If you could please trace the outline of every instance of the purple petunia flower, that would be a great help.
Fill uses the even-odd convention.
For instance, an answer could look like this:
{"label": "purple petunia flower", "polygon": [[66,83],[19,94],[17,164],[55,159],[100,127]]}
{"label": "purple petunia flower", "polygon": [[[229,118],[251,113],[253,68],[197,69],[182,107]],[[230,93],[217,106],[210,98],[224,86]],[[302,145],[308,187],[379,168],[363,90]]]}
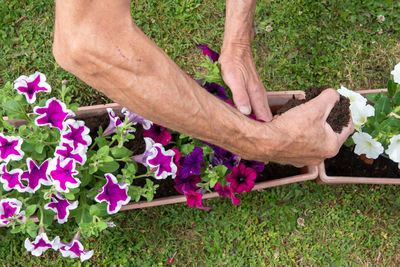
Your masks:
{"label": "purple petunia flower", "polygon": [[63,224],[63,223],[67,222],[69,214],[69,210],[76,209],[78,206],[79,201],[70,201],[62,197],[63,196],[59,193],[56,194],[58,195],[52,194],[51,200],[52,198],[52,202],[44,205],[44,208],[53,210],[57,215],[57,219],[59,224]]}
{"label": "purple petunia flower", "polygon": [[200,44],[196,46],[200,48],[201,48],[203,52],[203,55],[208,56],[212,62],[214,62],[218,61],[219,57],[219,54],[216,52],[210,49],[207,45],[203,44]]}
{"label": "purple petunia flower", "polygon": [[13,160],[17,161],[22,159],[24,155],[24,153],[21,148],[22,142],[23,144],[23,140],[21,137],[17,136],[4,136],[4,135],[0,133],[0,163],[1,161],[10,162],[8,161]]}
{"label": "purple petunia flower", "polygon": [[49,240],[46,233],[42,232],[35,238],[36,239],[32,242],[27,238],[24,245],[28,252],[29,251],[34,256],[41,256],[43,252],[44,252],[50,248],[57,250],[59,247],[60,239],[58,236],[52,241]]}
{"label": "purple petunia flower", "polygon": [[33,193],[39,189],[40,185],[44,185],[48,186],[53,184],[52,183],[47,174],[50,158],[45,161],[39,166],[37,165],[35,161],[30,158],[27,158],[26,162],[28,169],[29,170],[22,173],[21,178],[22,180],[26,180],[28,183],[26,187],[26,192]]}
{"label": "purple petunia flower", "polygon": [[21,181],[21,176],[23,172],[21,169],[15,169],[9,172],[7,172],[6,163],[5,165],[4,163],[0,165],[0,182],[3,183],[3,187],[5,191],[9,191],[13,189],[15,189],[19,192],[25,192],[26,188],[27,187],[23,185]]}
{"label": "purple petunia flower", "polygon": [[78,149],[78,146],[88,147],[92,142],[92,140],[89,134],[90,131],[88,127],[86,127],[84,122],[79,120],[80,121],[77,121],[73,119],[69,119],[66,121],[66,125],[68,126],[67,130],[63,130],[61,133],[61,136],[63,140],[67,140],[71,142],[72,142],[73,146],[74,149]]}
{"label": "purple petunia flower", "polygon": [[174,178],[175,178],[177,170],[177,168],[173,161],[173,160],[175,153],[174,151],[170,150],[165,151],[164,147],[160,144],[156,143],[153,147],[151,151],[152,155],[147,158],[147,163],[150,167],[155,169],[155,178],[158,179],[164,179],[171,175],[173,179]]}
{"label": "purple petunia flower", "polygon": [[245,167],[249,167],[253,169],[258,173],[259,173],[263,172],[265,165],[263,162],[248,160],[241,159],[243,160],[239,161],[247,166]]}
{"label": "purple petunia flower", "polygon": [[66,105],[62,102],[53,97],[53,98],[47,100],[45,107],[40,107],[36,106],[33,110],[35,114],[42,115],[35,119],[35,125],[42,126],[47,125],[51,127],[57,128],[61,131],[66,127],[65,120],[76,115],[72,111],[67,109]]}
{"label": "purple petunia flower", "polygon": [[155,143],[151,138],[145,137],[144,138],[144,139],[146,147],[144,153],[137,155],[132,156],[131,159],[136,162],[143,164],[146,168],[148,166],[147,162],[147,158],[153,154],[152,149]]}
{"label": "purple petunia flower", "polygon": [[237,165],[240,159],[238,156],[218,146],[202,141],[204,143],[213,149],[213,151],[211,155],[212,166],[223,165],[229,169],[233,169],[233,166]]}
{"label": "purple petunia flower", "polygon": [[230,198],[232,202],[233,205],[237,205],[240,203],[240,199],[236,196],[235,195],[233,189],[229,186],[227,185],[223,187],[222,186],[220,183],[217,183],[214,188],[217,193],[221,196]]}
{"label": "purple petunia flower", "polygon": [[240,166],[234,166],[232,172],[226,176],[226,179],[233,191],[237,193],[248,192],[253,188],[255,181],[257,177],[257,172],[253,169],[249,167],[247,167],[242,163],[238,165]]}
{"label": "purple petunia flower", "polygon": [[114,133],[117,128],[122,126],[122,122],[120,118],[116,115],[112,109],[113,108],[107,108],[107,111],[110,119],[110,123],[106,129],[104,130],[103,135],[103,136],[107,136],[112,134],[113,133]]}
{"label": "purple petunia flower", "polygon": [[198,176],[191,176],[186,178],[182,178],[178,176],[174,179],[175,181],[175,187],[178,192],[182,194],[185,194],[191,191],[195,191],[200,188],[196,185],[201,182],[201,178]]}
{"label": "purple petunia flower", "polygon": [[127,195],[128,189],[129,184],[125,183],[119,183],[116,177],[110,173],[106,173],[105,177],[107,181],[103,187],[101,192],[95,197],[95,201],[100,203],[104,201],[107,202],[107,210],[108,214],[112,214],[116,213],[121,209],[122,205],[128,204],[131,198]]}
{"label": "purple petunia flower", "polygon": [[54,155],[57,157],[57,156],[61,157],[61,160],[66,160],[64,159],[70,158],[74,160],[81,165],[84,165],[87,159],[86,155],[87,147],[80,146],[78,149],[74,150],[71,143],[65,142],[64,142],[60,144],[62,145],[56,147]]}
{"label": "purple petunia flower", "polygon": [[179,174],[180,178],[186,178],[192,175],[200,175],[201,171],[201,166],[203,162],[203,151],[201,147],[195,147],[192,152],[182,159],[181,160],[181,170]]}
{"label": "purple petunia flower", "polygon": [[216,83],[210,83],[206,82],[203,86],[207,91],[216,96],[220,99],[223,100],[227,100],[228,97],[226,93],[226,89],[222,86]]}
{"label": "purple petunia flower", "polygon": [[69,193],[69,188],[78,188],[81,182],[78,178],[73,177],[79,173],[75,168],[75,162],[73,159],[69,159],[61,160],[61,157],[56,157],[50,162],[47,174],[53,179],[53,184],[58,192],[62,192]]}
{"label": "purple petunia flower", "polygon": [[50,86],[46,81],[46,76],[40,72],[36,71],[36,72],[28,77],[28,76],[23,75],[14,81],[14,89],[16,89],[19,94],[21,94],[25,95],[26,99],[26,101],[30,104],[34,103],[36,99],[36,94],[41,91],[47,92],[47,93],[51,92],[51,88]]}
{"label": "purple petunia flower", "polygon": [[153,122],[150,121],[145,119],[142,117],[130,111],[126,108],[122,108],[121,112],[127,117],[128,117],[128,122],[132,122],[134,124],[139,123],[144,127],[142,128],[148,130],[152,126]]}
{"label": "purple petunia flower", "polygon": [[177,168],[176,175],[177,176],[178,176],[182,168],[181,167],[180,163],[181,155],[180,151],[174,148],[170,149],[174,152],[175,152],[175,154],[173,158],[173,161]]}
{"label": "purple petunia flower", "polygon": [[144,137],[148,137],[153,139],[155,143],[159,143],[163,145],[163,146],[167,145],[171,141],[172,137],[169,131],[165,128],[161,126],[154,124],[148,129],[144,129],[143,131],[143,135]]}
{"label": "purple petunia flower", "polygon": [[207,207],[203,205],[202,200],[202,196],[204,195],[199,192],[194,191],[190,191],[186,193],[185,193],[187,204],[191,207],[196,207],[200,209],[207,210],[211,209],[211,207]]}
{"label": "purple petunia flower", "polygon": [[82,262],[89,259],[93,256],[93,250],[87,251],[89,250],[84,250],[84,247],[76,237],[74,237],[74,238],[70,243],[66,244],[65,244],[61,242],[59,248],[61,253],[63,257],[78,258],[80,258],[81,262]]}
{"label": "purple petunia flower", "polygon": [[10,198],[6,198],[8,199],[1,199],[0,202],[0,226],[3,225],[7,225],[13,220],[17,219],[23,222],[25,221],[25,211],[21,211],[22,205],[22,203],[16,199]]}

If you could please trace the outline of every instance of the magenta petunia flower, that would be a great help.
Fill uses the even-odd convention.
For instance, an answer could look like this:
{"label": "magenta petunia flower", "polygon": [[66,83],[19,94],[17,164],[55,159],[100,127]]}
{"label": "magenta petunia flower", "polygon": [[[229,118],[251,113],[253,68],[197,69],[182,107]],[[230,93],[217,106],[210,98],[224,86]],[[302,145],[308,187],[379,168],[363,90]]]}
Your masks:
{"label": "magenta petunia flower", "polygon": [[22,203],[16,199],[11,198],[7,198],[5,199],[1,199],[0,202],[0,226],[5,225],[5,226],[9,224],[12,221],[17,219],[23,222],[25,221],[25,211],[21,211],[22,205]]}
{"label": "magenta petunia flower", "polygon": [[95,198],[96,201],[100,203],[104,201],[108,203],[107,210],[108,214],[112,214],[116,213],[121,209],[122,205],[128,204],[131,198],[127,195],[128,189],[129,184],[125,183],[119,183],[116,177],[110,173],[106,173],[105,177],[107,181],[103,187],[101,192]]}
{"label": "magenta petunia flower", "polygon": [[242,163],[238,165],[240,166],[234,166],[232,172],[226,176],[226,179],[233,191],[237,193],[248,192],[253,188],[255,181],[257,177],[257,172],[253,169],[249,167],[246,167],[246,165]]}
{"label": "magenta petunia flower", "polygon": [[73,146],[74,149],[78,149],[78,146],[88,147],[92,142],[92,138],[88,135],[90,131],[88,127],[86,127],[84,122],[79,120],[80,121],[77,121],[73,119],[69,119],[65,122],[68,127],[67,128],[67,129],[62,131],[61,134],[62,139],[65,140],[72,142]]}
{"label": "magenta petunia flower", "polygon": [[19,94],[21,94],[25,95],[26,99],[26,101],[30,104],[34,103],[36,99],[36,94],[39,92],[43,91],[48,93],[52,91],[50,86],[46,81],[46,76],[40,72],[36,71],[36,72],[28,77],[28,76],[23,75],[14,81],[14,89],[16,89]]}
{"label": "magenta petunia flower", "polygon": [[81,182],[78,178],[73,177],[79,173],[75,168],[75,160],[68,158],[70,159],[61,160],[61,157],[57,157],[52,159],[49,165],[48,171],[48,175],[52,178],[53,184],[58,192],[62,192],[69,193],[69,188],[78,188]]}
{"label": "magenta petunia flower", "polygon": [[152,155],[147,158],[147,163],[150,167],[155,169],[155,178],[158,179],[164,179],[171,175],[173,179],[174,178],[175,178],[177,170],[177,168],[173,161],[173,156],[174,158],[175,152],[171,150],[169,150],[165,151],[164,147],[160,144],[156,143],[153,147],[151,151]]}
{"label": "magenta petunia flower", "polygon": [[181,170],[179,174],[180,178],[186,178],[192,175],[200,175],[201,171],[201,167],[203,162],[203,151],[201,147],[195,147],[191,153],[190,153],[182,159],[181,160]]}
{"label": "magenta petunia flower", "polygon": [[203,195],[199,192],[194,191],[190,191],[185,194],[187,202],[187,204],[191,207],[198,207],[196,208],[207,210],[211,209],[211,207],[207,207],[203,205],[202,201],[202,197]]}
{"label": "magenta petunia flower", "polygon": [[210,83],[206,82],[202,87],[206,89],[207,91],[216,96],[220,99],[223,100],[227,100],[228,97],[226,93],[226,89],[222,86],[216,83]]}
{"label": "magenta petunia flower", "polygon": [[4,136],[4,135],[0,133],[0,163],[1,161],[10,162],[8,161],[13,160],[17,161],[22,159],[24,155],[24,153],[21,148],[22,142],[23,144],[23,140],[21,137],[17,136]]}
{"label": "magenta petunia flower", "polygon": [[24,245],[28,252],[29,251],[34,256],[41,256],[43,252],[44,252],[50,248],[57,250],[59,247],[60,239],[58,236],[52,241],[49,240],[46,233],[42,232],[35,238],[36,239],[32,242],[27,238]]}
{"label": "magenta petunia flower", "polygon": [[178,176],[181,169],[182,169],[180,163],[181,155],[180,151],[174,148],[170,149],[175,152],[175,154],[173,158],[173,162],[174,162],[177,168],[176,175]]}
{"label": "magenta petunia flower", "polygon": [[117,128],[118,127],[122,126],[122,122],[120,118],[116,115],[112,109],[113,108],[107,108],[107,111],[110,119],[110,123],[106,129],[104,130],[103,135],[103,136],[107,136],[112,134],[113,133],[114,133]]}
{"label": "magenta petunia flower", "polygon": [[60,245],[59,249],[63,257],[78,258],[80,258],[81,262],[82,262],[89,259],[93,256],[93,250],[87,251],[89,250],[84,250],[84,248],[80,241],[74,238],[70,243],[66,244],[60,242]]}
{"label": "magenta petunia flower", "polygon": [[171,141],[172,137],[169,131],[165,128],[161,126],[154,124],[147,130],[145,128],[143,131],[143,135],[144,137],[148,137],[153,139],[155,143],[159,143],[163,145],[163,146],[167,145]]}
{"label": "magenta petunia flower", "polygon": [[253,169],[258,173],[259,173],[263,172],[265,165],[263,162],[247,160],[243,160],[243,159],[239,162],[246,165],[246,167],[249,167]]}
{"label": "magenta petunia flower", "polygon": [[52,183],[47,174],[50,158],[45,161],[39,166],[37,165],[35,161],[30,158],[27,158],[26,162],[28,169],[28,171],[23,172],[22,176],[21,174],[21,179],[27,181],[28,183],[26,187],[26,192],[33,193],[37,191],[40,187],[40,185],[44,185],[48,186],[53,184]]}
{"label": "magenta petunia flower", "polygon": [[5,163],[4,163],[0,165],[0,181],[3,185],[3,187],[5,191],[9,191],[13,189],[15,189],[19,192],[25,192],[26,188],[27,187],[23,185],[21,181],[21,177],[23,172],[21,169],[15,169],[9,172],[7,172],[7,167]]}
{"label": "magenta petunia flower", "polygon": [[198,176],[191,176],[184,178],[178,176],[174,179],[175,183],[175,187],[178,192],[182,194],[185,194],[191,191],[195,191],[200,188],[196,185],[199,183],[201,183],[201,178]]}
{"label": "magenta petunia flower", "polygon": [[69,214],[69,210],[76,209],[78,206],[79,202],[77,201],[70,201],[64,198],[63,197],[60,193],[56,193],[58,195],[52,194],[51,200],[52,198],[52,202],[45,204],[44,207],[45,209],[49,209],[54,211],[57,215],[57,219],[59,224],[63,224],[63,223],[67,222]]}
{"label": "magenta petunia flower", "polygon": [[153,150],[152,149],[155,143],[151,138],[145,137],[144,138],[144,139],[146,147],[144,153],[137,155],[132,156],[131,159],[136,162],[143,164],[146,168],[148,166],[147,162],[147,158],[153,154]]}
{"label": "magenta petunia flower", "polygon": [[66,105],[62,102],[53,97],[53,98],[47,100],[45,107],[40,107],[36,106],[33,110],[35,114],[42,115],[35,119],[35,125],[42,126],[47,125],[50,127],[58,128],[61,131],[66,127],[65,120],[76,115],[72,111],[67,109]]}
{"label": "magenta petunia flower", "polygon": [[87,149],[87,147],[79,146],[78,149],[74,150],[71,143],[65,142],[64,142],[60,144],[62,145],[56,147],[54,155],[57,157],[57,156],[61,157],[61,160],[66,160],[64,159],[70,158],[74,160],[81,165],[84,165],[87,159],[86,155]]}
{"label": "magenta petunia flower", "polygon": [[227,185],[223,187],[222,186],[220,183],[217,183],[214,188],[215,190],[220,196],[227,197],[231,199],[233,205],[237,205],[240,203],[240,199],[236,196],[235,195],[231,187]]}
{"label": "magenta petunia flower", "polygon": [[130,111],[126,108],[122,108],[121,112],[127,117],[128,117],[128,122],[132,122],[134,124],[140,123],[143,127],[143,129],[148,129],[152,126],[153,122],[150,121],[145,119],[142,117]]}
{"label": "magenta petunia flower", "polygon": [[203,44],[200,44],[196,46],[200,48],[201,48],[203,52],[203,55],[208,56],[212,62],[214,62],[218,61],[219,57],[219,54],[216,52],[210,49],[207,45]]}

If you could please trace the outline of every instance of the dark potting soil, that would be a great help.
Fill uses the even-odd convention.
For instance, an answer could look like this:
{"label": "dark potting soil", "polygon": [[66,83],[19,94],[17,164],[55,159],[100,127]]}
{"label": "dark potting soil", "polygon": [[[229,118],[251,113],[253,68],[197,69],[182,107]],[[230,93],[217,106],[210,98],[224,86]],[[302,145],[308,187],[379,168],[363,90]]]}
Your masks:
{"label": "dark potting soil", "polygon": [[353,152],[353,147],[342,146],[338,154],[334,157],[330,159],[325,159],[325,167],[327,175],[332,176],[343,176],[366,177],[371,177],[400,178],[400,171],[397,164],[389,159],[381,156],[374,160],[372,164],[368,164],[363,161],[360,157]]}
{"label": "dark potting soil", "polygon": [[[328,124],[330,125],[335,132],[340,133],[343,127],[347,126],[350,120],[350,109],[349,111],[350,101],[346,98],[340,95],[340,100],[335,105],[327,119]],[[329,87],[324,86],[322,87],[309,87],[306,91],[306,99],[304,100],[292,99],[290,100],[278,110],[278,114],[282,114],[292,108],[302,104],[314,98],[320,94],[324,90]]]}

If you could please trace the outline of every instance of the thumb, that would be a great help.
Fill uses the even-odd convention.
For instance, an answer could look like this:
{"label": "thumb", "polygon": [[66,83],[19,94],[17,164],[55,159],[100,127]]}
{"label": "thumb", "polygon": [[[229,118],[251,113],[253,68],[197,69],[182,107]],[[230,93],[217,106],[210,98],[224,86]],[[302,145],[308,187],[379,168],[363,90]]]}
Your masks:
{"label": "thumb", "polygon": [[340,98],[339,93],[335,91],[337,90],[331,89],[327,89],[323,91],[319,95],[310,101],[308,102],[313,102],[315,108],[319,113],[323,115],[323,120],[326,121],[331,111]]}
{"label": "thumb", "polygon": [[223,76],[224,82],[228,85],[232,92],[234,104],[242,114],[249,115],[251,112],[251,108],[250,101],[246,88],[244,81],[241,74],[236,72],[229,72],[224,74]]}

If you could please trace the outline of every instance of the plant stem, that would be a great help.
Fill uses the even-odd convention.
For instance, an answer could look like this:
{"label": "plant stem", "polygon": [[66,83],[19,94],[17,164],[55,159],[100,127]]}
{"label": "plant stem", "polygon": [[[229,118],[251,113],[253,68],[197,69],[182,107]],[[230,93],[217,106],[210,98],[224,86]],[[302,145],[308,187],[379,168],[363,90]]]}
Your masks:
{"label": "plant stem", "polygon": [[40,217],[40,221],[39,226],[41,229],[44,225],[43,221],[44,217],[42,202],[39,203]]}

